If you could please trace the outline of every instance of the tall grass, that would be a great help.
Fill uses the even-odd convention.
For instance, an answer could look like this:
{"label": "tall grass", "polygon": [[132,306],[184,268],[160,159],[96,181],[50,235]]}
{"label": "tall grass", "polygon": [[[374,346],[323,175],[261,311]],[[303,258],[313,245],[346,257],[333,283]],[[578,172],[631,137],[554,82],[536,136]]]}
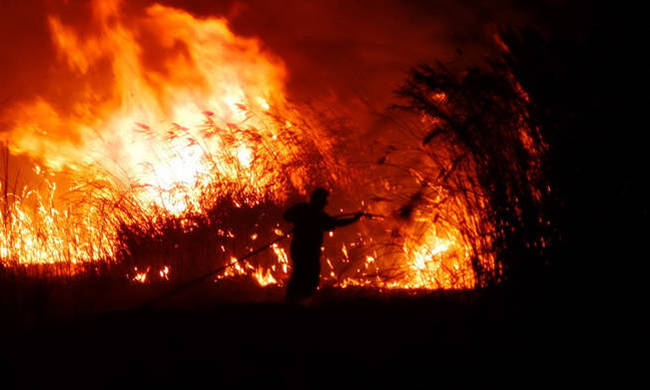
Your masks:
{"label": "tall grass", "polygon": [[[61,174],[52,179],[47,171],[36,168],[44,184],[39,188],[10,186],[12,181],[8,149],[4,148],[2,216],[4,224],[0,238],[2,266],[44,277],[70,277],[76,274],[110,274],[112,278],[161,280],[189,278],[247,253],[254,245],[276,237],[282,209],[288,199],[304,195],[315,185],[333,185],[332,172],[346,172],[329,151],[332,141],[314,127],[318,124],[307,120],[288,108],[283,116],[271,113],[251,113],[242,125],[225,124],[211,113],[206,113],[206,120],[200,128],[190,130],[174,125],[166,132],[139,124],[135,130],[152,140],[153,165],[168,166],[182,161],[187,152],[174,141],[182,139],[186,145],[196,145],[201,149],[200,164],[206,170],[197,174],[191,182],[164,183],[166,178],[154,176],[153,180],[129,176],[129,168],[120,169],[120,161],[101,162],[68,172],[68,188],[58,189],[57,180]],[[248,161],[243,161],[237,153],[243,145],[254,151]],[[265,265],[272,263],[266,256],[258,260]],[[14,180],[20,174],[14,169]]]}
{"label": "tall grass", "polygon": [[[354,140],[347,126],[332,116],[293,107],[283,114],[250,112],[243,124],[229,124],[207,112],[203,126],[189,130],[174,124],[167,132],[138,124],[135,130],[151,140],[155,165],[166,166],[184,159],[182,145],[196,145],[201,151],[200,162],[205,169],[193,181],[161,184],[164,180],[143,181],[141,177],[131,177],[133,169],[121,169],[119,160],[107,165],[119,168],[109,172],[100,163],[83,171],[93,173],[77,179],[67,190],[58,193],[53,181],[42,191],[9,189],[8,159],[4,166],[2,264],[26,268],[39,275],[105,275],[109,278],[136,281],[185,280],[223,265],[278,236],[283,207],[303,197],[317,184],[347,192],[347,207],[364,207],[385,217],[379,221],[369,221],[356,230],[338,232],[324,255],[324,275],[336,284],[399,288],[469,288],[487,286],[531,272],[529,265],[543,262],[547,221],[540,212],[546,189],[540,168],[544,154],[544,142],[528,115],[528,98],[507,69],[495,63],[489,71],[473,70],[460,78],[441,66],[416,68],[399,93],[409,103],[389,117],[389,131]],[[287,270],[279,271],[278,254],[271,251],[255,258],[256,266],[248,265],[248,273],[259,266],[284,278]],[[255,152],[247,163],[237,153],[243,145]],[[361,161],[362,166],[349,166],[352,160]]]}
{"label": "tall grass", "polygon": [[[425,172],[425,178],[448,194],[452,194],[471,210],[471,218],[461,218],[456,222],[474,248],[472,263],[480,285],[485,286],[506,281],[525,283],[541,273],[547,259],[545,250],[551,238],[550,222],[544,212],[550,188],[544,174],[546,145],[532,114],[532,102],[514,78],[510,69],[502,62],[494,62],[486,69],[471,69],[463,75],[454,74],[441,65],[418,67],[398,92],[408,103],[400,108],[419,114],[430,127],[422,139],[422,153],[433,160],[445,155],[448,163],[435,178]],[[493,254],[495,267],[487,267],[480,257],[481,252]]]}

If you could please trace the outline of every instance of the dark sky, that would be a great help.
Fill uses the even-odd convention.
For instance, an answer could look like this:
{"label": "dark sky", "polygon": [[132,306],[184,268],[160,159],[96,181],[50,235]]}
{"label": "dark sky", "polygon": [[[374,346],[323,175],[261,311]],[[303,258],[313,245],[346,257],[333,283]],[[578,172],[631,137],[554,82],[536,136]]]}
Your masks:
{"label": "dark sky", "polygon": [[485,46],[498,23],[520,23],[525,17],[523,13],[512,8],[510,2],[499,1],[479,6],[476,2],[454,1],[345,0],[311,1],[298,0],[276,1],[261,0],[217,2],[206,0],[172,0],[165,3],[184,8],[198,14],[210,14],[215,13],[227,15],[234,30],[240,34],[260,37],[270,50],[277,54],[287,63],[290,73],[290,94],[297,99],[314,99],[335,98],[348,100],[358,93],[371,96],[374,100],[383,102],[401,81],[409,68],[417,63],[437,60],[459,62],[457,49],[462,49],[464,62],[475,62],[485,54]]}

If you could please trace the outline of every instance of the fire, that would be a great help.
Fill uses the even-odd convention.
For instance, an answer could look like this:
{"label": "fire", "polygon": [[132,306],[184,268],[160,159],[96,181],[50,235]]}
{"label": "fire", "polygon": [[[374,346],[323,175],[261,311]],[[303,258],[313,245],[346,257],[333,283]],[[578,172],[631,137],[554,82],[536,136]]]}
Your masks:
{"label": "fire", "polygon": [[277,280],[272,275],[270,270],[266,270],[266,272],[260,268],[258,268],[253,275],[261,287],[264,287],[273,284],[277,284]]}
{"label": "fire", "polygon": [[[6,263],[64,265],[70,275],[87,264],[115,262],[119,255],[132,254],[122,246],[125,226],[153,234],[164,243],[164,227],[178,220],[182,233],[189,233],[216,222],[208,217],[227,198],[238,210],[268,204],[284,208],[290,194],[306,194],[315,182],[343,187],[367,174],[358,172],[355,178],[334,153],[336,140],[307,113],[288,103],[285,89],[288,73],[282,61],[264,49],[259,39],[236,36],[222,17],[199,18],[183,10],[155,4],[138,14],[124,15],[121,1],[94,0],[91,4],[91,30],[67,24],[60,15],[50,14],[47,21],[61,74],[55,85],[70,95],[63,105],[47,93],[11,106],[1,114],[11,122],[10,131],[1,134],[8,154],[27,156],[34,162],[34,172],[48,188],[12,188],[7,173],[0,189],[6,194],[0,214],[5,224],[0,232],[0,259]],[[423,208],[416,221],[380,222],[368,221],[365,229],[384,236],[396,250],[386,254],[377,249],[378,242],[353,233],[328,233],[327,273],[336,286],[371,286],[385,288],[471,288],[476,286],[471,266],[472,249],[458,226],[462,218],[472,218],[462,204],[441,209],[449,218],[444,225],[434,222],[441,207]],[[251,245],[286,235],[281,225],[267,226],[241,236],[232,226],[219,225],[215,251],[229,267],[215,279],[243,276],[254,278],[260,286],[283,285],[290,272],[287,241],[271,244],[266,264],[257,264],[254,259],[239,261],[237,257],[253,251],[253,247],[226,246],[243,238]],[[129,268],[127,278],[138,283],[172,279],[181,270],[162,259],[154,265]],[[385,192],[391,192],[398,184],[378,179]],[[369,209],[389,216],[392,211],[383,206]],[[445,101],[442,93],[432,98]]]}
{"label": "fire", "polygon": [[471,270],[470,258],[470,248],[465,247],[452,237],[442,238],[440,233],[436,231],[435,224],[429,228],[420,241],[408,243],[404,245],[405,256],[412,260],[407,263],[409,277],[406,283],[409,287],[424,288],[437,284],[438,288],[456,288],[460,286],[474,288],[474,275],[467,270]]}
{"label": "fire", "polygon": [[160,277],[166,280],[169,280],[169,272],[170,270],[168,266],[164,266],[159,272]]}
{"label": "fire", "polygon": [[[296,136],[291,131],[293,113],[286,109],[284,87],[286,72],[281,62],[262,50],[259,40],[234,36],[223,18],[197,18],[184,11],[155,4],[136,18],[122,14],[120,1],[93,1],[92,6],[93,33],[87,34],[65,24],[58,15],[49,15],[48,22],[53,44],[68,76],[62,78],[60,88],[73,88],[79,91],[73,104],[62,108],[42,97],[12,107],[2,113],[13,122],[13,129],[5,135],[10,153],[29,155],[50,172],[70,174],[80,186],[99,181],[107,193],[85,196],[81,221],[61,210],[54,182],[46,200],[36,192],[27,189],[2,212],[11,225],[2,236],[2,256],[26,263],[70,261],[74,263],[113,257],[116,236],[114,221],[134,223],[138,213],[150,214],[152,209],[176,216],[203,212],[224,195],[235,195],[237,204],[254,204],[264,197],[282,200],[288,191],[304,182],[285,175],[282,167],[290,164],[300,173],[307,174],[297,159],[306,158],[305,149],[295,145]],[[98,210],[96,203],[109,203],[126,197],[130,199],[127,211]],[[76,250],[92,245],[95,256],[68,252],[71,246]],[[319,140],[316,150],[328,148],[328,140]],[[37,203],[30,214],[27,206],[31,198]],[[75,228],[74,232],[61,232],[63,226]],[[69,87],[70,78],[81,81]],[[41,226],[35,229],[35,218]]]}
{"label": "fire", "polygon": [[288,257],[284,249],[280,248],[277,244],[272,245],[272,249],[277,258],[277,261],[280,266],[280,271],[285,274],[288,274],[288,270],[289,264]]}
{"label": "fire", "polygon": [[146,283],[147,281],[148,274],[150,270],[149,266],[145,271],[141,272],[138,271],[137,267],[134,268],[135,276],[133,277],[133,281],[140,283]]}
{"label": "fire", "polygon": [[[231,32],[224,18],[197,18],[184,11],[160,5],[152,5],[137,17],[122,15],[120,1],[93,1],[92,8],[93,34],[84,34],[54,14],[48,18],[53,44],[66,70],[82,81],[80,87],[84,92],[71,107],[61,108],[42,98],[12,108],[10,115],[15,125],[8,140],[11,151],[35,156],[47,167],[56,171],[67,169],[88,176],[88,165],[98,165],[106,177],[137,190],[137,199],[145,205],[161,207],[175,215],[202,209],[198,201],[208,188],[218,182],[232,193],[239,193],[244,203],[254,202],[260,196],[285,197],[282,187],[287,182],[278,175],[281,166],[292,162],[303,152],[290,141],[291,116],[283,107],[286,101],[284,89],[286,71],[282,62],[262,50],[259,40],[239,37]],[[281,123],[275,123],[272,114],[289,118]],[[327,147],[327,142],[320,142],[319,147]]]}

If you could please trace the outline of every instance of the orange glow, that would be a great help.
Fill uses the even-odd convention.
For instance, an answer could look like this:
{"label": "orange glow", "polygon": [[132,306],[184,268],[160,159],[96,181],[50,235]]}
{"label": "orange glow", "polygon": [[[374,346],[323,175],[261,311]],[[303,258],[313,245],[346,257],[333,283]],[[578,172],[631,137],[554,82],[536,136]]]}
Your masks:
{"label": "orange glow", "polygon": [[[335,152],[338,140],[307,111],[289,103],[285,90],[288,74],[282,61],[263,49],[260,39],[235,36],[225,19],[216,17],[198,18],[185,11],[157,4],[148,7],[142,15],[123,15],[121,1],[92,0],[92,32],[68,25],[60,15],[49,15],[47,22],[58,60],[72,76],[75,101],[64,107],[44,95],[15,105],[1,112],[15,125],[8,132],[0,133],[11,155],[28,156],[34,163],[34,173],[47,188],[10,188],[6,179],[0,189],[13,193],[11,201],[3,200],[0,216],[5,223],[0,232],[0,260],[7,263],[64,265],[63,274],[75,274],[85,263],[114,262],[123,248],[119,233],[124,226],[134,226],[159,233],[168,221],[178,221],[183,234],[193,232],[226,199],[238,209],[263,205],[285,208],[291,194],[306,195],[316,183],[349,190],[351,199],[355,195],[350,183],[371,175],[346,166]],[[325,238],[331,253],[323,254],[324,272],[336,286],[424,289],[475,287],[471,244],[459,225],[474,218],[466,206],[456,201],[444,204],[433,198],[426,200],[412,219],[398,219],[387,205],[361,207],[389,217],[385,221],[363,220],[360,228],[328,233]],[[254,247],[286,234],[287,227],[277,224],[242,233],[234,226],[218,225],[219,244],[212,248],[229,267],[215,278],[250,277],[261,286],[284,285],[291,271],[287,240],[272,245],[261,262],[255,257],[239,262],[236,257],[252,252]],[[183,270],[164,258],[150,267],[129,267],[129,280],[138,283],[172,279]],[[392,253],[378,251],[369,231],[389,242]],[[397,183],[376,180],[389,194]],[[446,101],[444,93],[431,98]],[[437,215],[443,215],[444,224],[436,222]],[[373,190],[360,195],[370,199]],[[489,253],[481,259],[490,264]]]}
{"label": "orange glow", "polygon": [[[44,165],[56,171],[68,169],[88,177],[89,165],[99,165],[102,172],[91,172],[137,190],[137,199],[146,206],[162,207],[174,215],[200,210],[199,199],[208,187],[218,181],[242,198],[237,201],[249,204],[264,194],[281,200],[284,196],[277,167],[288,164],[301,154],[299,148],[288,142],[285,124],[273,123],[268,114],[291,116],[281,108],[285,103],[284,82],[286,72],[281,62],[261,50],[258,40],[237,37],[229,30],[226,20],[218,18],[198,19],[184,11],[154,4],[131,26],[122,16],[119,1],[93,1],[93,17],[98,29],[92,34],[82,34],[53,14],[48,18],[52,39],[60,60],[82,79],[96,77],[94,70],[107,61],[111,66],[104,76],[112,81],[103,87],[106,98],[100,99],[90,93],[67,112],[40,98],[31,103],[13,107],[10,114],[17,125],[10,133],[9,146],[13,153],[25,153],[41,160]],[[142,36],[155,34],[155,43],[147,43],[163,53],[150,53],[153,49],[142,43]],[[147,56],[155,56],[158,61],[154,70],[145,60]]]}
{"label": "orange glow", "polygon": [[[304,174],[299,160],[308,156],[294,141],[296,136],[286,131],[292,125],[289,119],[275,120],[276,115],[291,119],[295,114],[285,106],[284,81],[286,73],[281,62],[261,50],[258,40],[234,36],[222,18],[198,19],[184,11],[154,4],[135,23],[121,15],[120,1],[93,1],[93,18],[97,29],[91,34],[83,34],[53,14],[48,19],[52,40],[61,61],[79,78],[87,81],[88,93],[67,110],[54,107],[55,103],[38,96],[32,103],[22,103],[4,112],[17,125],[9,132],[3,134],[11,154],[28,154],[51,172],[71,175],[81,186],[91,183],[103,186],[92,194],[81,194],[84,199],[77,208],[83,219],[61,211],[55,182],[44,195],[28,189],[18,194],[5,218],[12,224],[0,238],[0,256],[26,263],[81,262],[112,258],[115,250],[116,222],[137,223],[137,214],[151,214],[153,209],[175,216],[205,212],[223,195],[235,195],[235,204],[255,204],[265,196],[280,202],[295,185],[302,186],[303,180],[291,180]],[[152,70],[144,59],[149,48],[141,42],[141,35],[155,34],[155,47],[166,55],[157,54],[160,69]],[[98,209],[97,203],[111,203],[117,199],[127,199],[127,210]],[[108,80],[100,84],[101,98],[91,91],[91,80],[102,75]],[[295,170],[289,178],[281,168],[289,163]],[[328,140],[319,140],[316,150],[329,148]],[[107,63],[111,66],[103,72],[95,69]],[[184,48],[181,54],[173,49],[180,44]],[[35,210],[27,210],[32,198]],[[41,166],[36,165],[37,174],[43,173]]]}

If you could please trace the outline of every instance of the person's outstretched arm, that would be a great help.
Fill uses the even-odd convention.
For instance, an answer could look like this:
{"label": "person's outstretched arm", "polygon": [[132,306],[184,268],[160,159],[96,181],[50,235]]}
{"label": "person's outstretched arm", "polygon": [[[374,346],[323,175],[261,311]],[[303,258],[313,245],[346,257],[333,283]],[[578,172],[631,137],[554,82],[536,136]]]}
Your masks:
{"label": "person's outstretched arm", "polygon": [[331,229],[338,227],[346,226],[351,224],[357,221],[362,217],[364,213],[362,212],[357,212],[353,217],[347,218],[341,218],[339,219],[335,218],[331,218]]}

